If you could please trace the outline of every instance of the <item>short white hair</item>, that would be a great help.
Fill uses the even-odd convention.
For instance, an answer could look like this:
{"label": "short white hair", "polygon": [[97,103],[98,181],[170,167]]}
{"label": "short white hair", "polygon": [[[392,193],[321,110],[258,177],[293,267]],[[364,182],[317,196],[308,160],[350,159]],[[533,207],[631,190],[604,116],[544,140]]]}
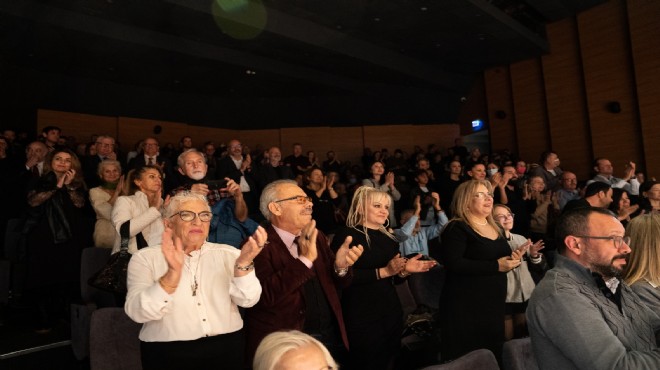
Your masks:
{"label": "short white hair", "polygon": [[188,191],[184,191],[170,198],[170,202],[165,208],[163,214],[163,218],[167,219],[175,214],[180,211],[181,204],[191,201],[201,201],[205,204],[208,211],[212,210],[211,209],[205,196],[197,193]]}
{"label": "short white hair", "polygon": [[326,361],[328,365],[335,369],[339,368],[335,361],[325,346],[320,342],[309,335],[296,330],[290,331],[280,331],[269,334],[261,341],[256,351],[253,362],[253,370],[274,370],[277,365],[284,354],[290,351],[309,345],[316,345],[323,353]]}

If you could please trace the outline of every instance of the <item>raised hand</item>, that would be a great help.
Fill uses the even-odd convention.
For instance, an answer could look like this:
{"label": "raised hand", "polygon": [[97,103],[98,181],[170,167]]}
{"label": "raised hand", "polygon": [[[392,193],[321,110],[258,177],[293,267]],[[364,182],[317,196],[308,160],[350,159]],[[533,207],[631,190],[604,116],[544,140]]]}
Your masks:
{"label": "raised hand", "polygon": [[415,273],[426,272],[428,271],[438,263],[434,260],[420,260],[424,256],[421,254],[417,254],[417,255],[407,260],[404,268],[405,272],[411,273]]}
{"label": "raised hand", "polygon": [[203,195],[203,196],[207,196],[209,192],[209,189],[207,184],[200,183],[196,183],[191,186],[191,192]]}
{"label": "raised hand", "polygon": [[267,233],[263,227],[259,226],[253,235],[249,237],[247,242],[242,246],[240,255],[236,261],[237,265],[244,266],[249,265],[254,259],[264,248],[267,243]]}
{"label": "raised hand", "polygon": [[300,255],[305,257],[312,262],[314,262],[318,256],[316,243],[318,232],[316,228],[316,221],[312,219],[308,224],[304,226],[298,239],[298,245],[300,249]]}
{"label": "raised hand", "polygon": [[352,247],[349,246],[352,241],[352,236],[347,236],[344,242],[338,250],[335,257],[335,266],[339,269],[343,269],[352,266],[359,258],[362,254],[364,250],[363,246],[359,245]]}
{"label": "raised hand", "polygon": [[528,238],[529,248],[529,252],[532,258],[537,258],[539,254],[539,251],[545,247],[544,245],[544,241],[542,240],[537,241],[537,242],[532,244],[530,240]]}
{"label": "raised hand", "polygon": [[386,277],[395,275],[404,270],[406,263],[406,259],[400,256],[400,254],[398,254],[390,260],[385,268],[386,275],[384,276],[381,273],[381,277],[385,277]]}

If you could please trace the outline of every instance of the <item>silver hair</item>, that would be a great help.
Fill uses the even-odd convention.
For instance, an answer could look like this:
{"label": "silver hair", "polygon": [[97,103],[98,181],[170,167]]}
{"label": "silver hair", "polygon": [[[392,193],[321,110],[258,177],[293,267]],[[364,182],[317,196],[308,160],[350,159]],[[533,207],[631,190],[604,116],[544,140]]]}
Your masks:
{"label": "silver hair", "polygon": [[120,161],[107,159],[98,163],[97,173],[99,176],[99,178],[102,174],[103,170],[105,167],[113,165],[117,167],[121,175],[122,169]]}
{"label": "silver hair", "polygon": [[181,204],[192,201],[200,201],[204,202],[208,211],[212,210],[211,209],[205,196],[200,194],[188,191],[184,191],[170,198],[170,202],[165,208],[163,212],[163,218],[169,219],[173,215],[180,211]]}
{"label": "silver hair", "polygon": [[266,219],[270,221],[272,217],[272,213],[270,211],[268,207],[269,204],[277,200],[277,192],[280,185],[285,184],[290,184],[298,186],[297,182],[293,180],[283,179],[285,180],[277,180],[270,183],[264,188],[260,197],[260,205],[259,209]]}
{"label": "silver hair", "polygon": [[194,148],[192,148],[184,151],[178,156],[177,160],[177,164],[179,168],[183,168],[184,166],[185,156],[193,152],[198,154],[204,159],[205,163],[207,163],[207,159],[205,153],[201,152]]}
{"label": "silver hair", "polygon": [[261,342],[257,348],[253,362],[253,370],[272,370],[276,368],[284,354],[292,350],[295,350],[310,345],[315,345],[323,352],[327,365],[335,369],[339,368],[337,364],[325,346],[316,339],[309,335],[296,330],[284,331],[274,332],[266,336]]}

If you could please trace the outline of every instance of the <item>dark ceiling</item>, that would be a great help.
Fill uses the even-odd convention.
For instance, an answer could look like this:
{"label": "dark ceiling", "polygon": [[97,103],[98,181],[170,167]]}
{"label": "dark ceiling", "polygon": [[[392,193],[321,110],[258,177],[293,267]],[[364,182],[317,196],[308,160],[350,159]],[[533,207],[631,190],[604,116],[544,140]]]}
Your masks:
{"label": "dark ceiling", "polygon": [[454,122],[459,111],[461,97],[467,94],[479,73],[486,68],[534,57],[550,52],[544,33],[545,23],[571,16],[607,0],[335,0],[52,0],[5,0],[0,3],[0,76],[5,96],[0,107],[18,117],[39,107],[107,115],[152,118],[231,128],[250,128],[330,125]]}

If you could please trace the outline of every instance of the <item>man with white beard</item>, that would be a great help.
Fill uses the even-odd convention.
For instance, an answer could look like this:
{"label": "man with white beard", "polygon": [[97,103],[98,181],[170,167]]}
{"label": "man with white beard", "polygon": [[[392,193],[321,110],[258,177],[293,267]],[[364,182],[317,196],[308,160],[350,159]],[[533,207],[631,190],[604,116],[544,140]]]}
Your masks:
{"label": "man with white beard", "polygon": [[183,184],[170,192],[172,196],[185,191],[189,191],[206,196],[213,215],[209,237],[209,242],[228,244],[238,248],[243,240],[254,233],[259,224],[248,217],[248,210],[239,185],[233,180],[229,178],[222,180],[207,180],[208,167],[204,154],[194,149],[188,149],[178,156],[178,171],[184,176]]}

